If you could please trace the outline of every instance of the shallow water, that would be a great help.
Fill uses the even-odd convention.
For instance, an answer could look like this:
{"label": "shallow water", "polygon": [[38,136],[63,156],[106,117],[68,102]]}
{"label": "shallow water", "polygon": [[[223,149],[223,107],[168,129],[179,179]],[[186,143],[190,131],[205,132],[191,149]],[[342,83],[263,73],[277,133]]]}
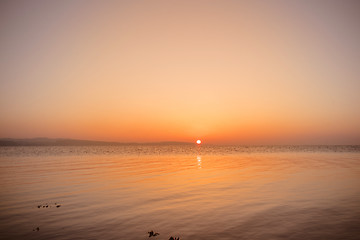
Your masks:
{"label": "shallow water", "polygon": [[167,239],[171,236],[179,236],[181,240],[190,239],[360,239],[360,150],[358,146],[268,147],[204,146],[200,149],[191,145],[168,146],[164,145],[143,146],[139,145],[124,146],[82,147],[0,147],[0,239],[148,239],[147,231],[153,230],[161,234],[153,239]]}

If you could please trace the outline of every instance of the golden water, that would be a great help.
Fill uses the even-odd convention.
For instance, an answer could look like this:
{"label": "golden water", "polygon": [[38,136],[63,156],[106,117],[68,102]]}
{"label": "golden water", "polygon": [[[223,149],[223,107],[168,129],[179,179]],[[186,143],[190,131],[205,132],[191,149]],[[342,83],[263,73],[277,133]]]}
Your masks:
{"label": "golden water", "polygon": [[[0,147],[0,239],[150,239],[167,240],[171,236],[177,236],[183,239],[360,239],[360,151],[358,147],[231,147],[205,146],[200,149],[193,145],[164,146],[160,145],[144,146],[131,146],[77,147]],[[161,234],[156,237],[149,238],[147,233],[150,229]]]}

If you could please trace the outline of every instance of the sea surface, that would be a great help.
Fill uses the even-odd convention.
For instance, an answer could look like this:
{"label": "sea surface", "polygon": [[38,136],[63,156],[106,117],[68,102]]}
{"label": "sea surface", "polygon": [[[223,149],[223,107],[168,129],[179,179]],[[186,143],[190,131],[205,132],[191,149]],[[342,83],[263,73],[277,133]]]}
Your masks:
{"label": "sea surface", "polygon": [[[125,145],[121,146],[85,146],[61,147],[57,146],[35,147],[0,147],[0,239],[86,239],[167,240],[172,236],[181,240],[244,239],[254,240],[287,239],[327,239],[360,239],[360,146],[261,146],[255,147],[235,146],[155,145]],[[148,232],[152,230],[161,234],[150,238]]]}

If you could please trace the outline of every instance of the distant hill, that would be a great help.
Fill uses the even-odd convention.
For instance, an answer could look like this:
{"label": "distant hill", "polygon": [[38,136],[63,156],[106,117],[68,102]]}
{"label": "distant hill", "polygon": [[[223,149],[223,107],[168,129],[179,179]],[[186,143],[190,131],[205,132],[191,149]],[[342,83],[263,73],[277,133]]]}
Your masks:
{"label": "distant hill", "polygon": [[86,140],[66,139],[62,139],[40,138],[18,139],[6,138],[0,138],[0,146],[93,146],[128,145],[183,145],[192,144],[194,143],[182,142],[176,142],[172,141],[166,142],[160,142],[138,143],[128,143],[114,142],[98,141]]}

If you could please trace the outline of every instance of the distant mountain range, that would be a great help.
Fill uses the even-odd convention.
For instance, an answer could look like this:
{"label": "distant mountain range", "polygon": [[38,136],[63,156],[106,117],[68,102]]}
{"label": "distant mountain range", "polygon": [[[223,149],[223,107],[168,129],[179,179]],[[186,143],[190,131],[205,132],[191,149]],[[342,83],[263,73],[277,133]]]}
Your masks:
{"label": "distant mountain range", "polygon": [[125,145],[179,145],[183,145],[194,144],[187,142],[176,142],[172,141],[162,142],[136,143],[111,142],[101,141],[84,140],[68,139],[62,139],[40,138],[19,139],[7,138],[0,138],[0,146],[90,146]]}

